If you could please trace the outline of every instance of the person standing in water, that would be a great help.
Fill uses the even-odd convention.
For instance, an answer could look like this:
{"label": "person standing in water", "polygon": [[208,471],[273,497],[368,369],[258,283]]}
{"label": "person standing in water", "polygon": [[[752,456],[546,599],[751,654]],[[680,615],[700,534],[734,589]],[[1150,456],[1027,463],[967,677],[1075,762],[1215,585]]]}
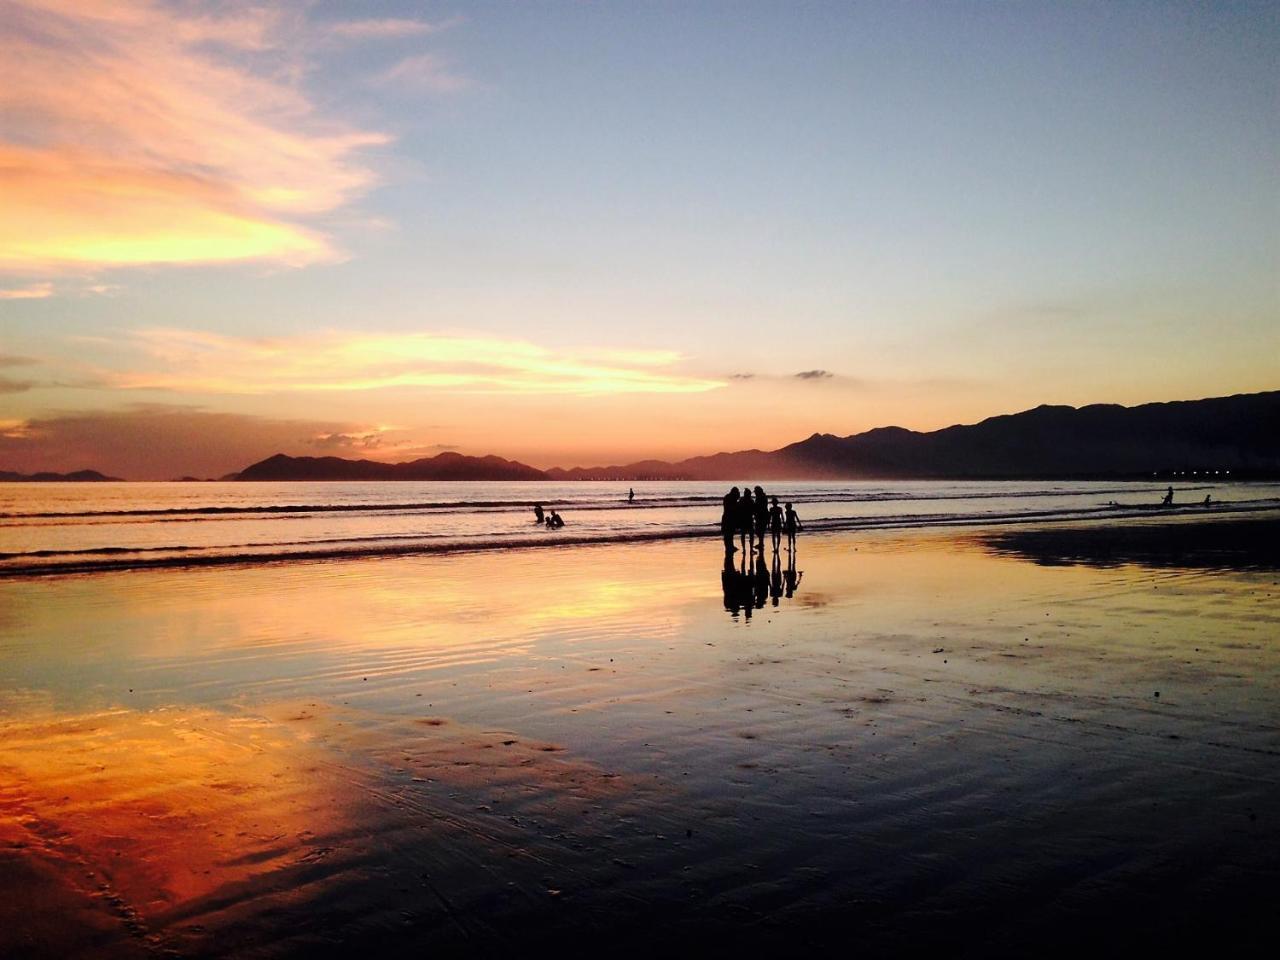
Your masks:
{"label": "person standing in water", "polygon": [[535,523],[541,525],[544,521],[544,509],[540,503],[533,506],[533,511],[535,515]]}
{"label": "person standing in water", "polygon": [[634,488],[629,488],[628,501],[629,503],[633,503],[635,498]]}
{"label": "person standing in water", "polygon": [[787,503],[785,510],[785,524],[788,541],[788,550],[794,552],[797,532],[803,530],[803,526],[799,520],[792,503]]}
{"label": "person standing in water", "polygon": [[752,548],[753,540],[753,529],[755,510],[751,489],[746,487],[738,504],[738,526],[742,539],[742,549],[746,551]]}
{"label": "person standing in water", "polygon": [[1174,491],[1171,485],[1167,490],[1162,502],[1162,506],[1171,506],[1173,502]]}
{"label": "person standing in water", "polygon": [[738,510],[738,503],[740,496],[739,489],[735,486],[723,497],[723,509],[721,521],[721,530],[726,554],[730,554],[736,550],[733,542],[737,526]]}
{"label": "person standing in water", "polygon": [[772,505],[768,512],[769,527],[772,538],[772,545],[775,556],[779,549],[783,525],[783,511],[779,504],[778,496],[773,496]]}

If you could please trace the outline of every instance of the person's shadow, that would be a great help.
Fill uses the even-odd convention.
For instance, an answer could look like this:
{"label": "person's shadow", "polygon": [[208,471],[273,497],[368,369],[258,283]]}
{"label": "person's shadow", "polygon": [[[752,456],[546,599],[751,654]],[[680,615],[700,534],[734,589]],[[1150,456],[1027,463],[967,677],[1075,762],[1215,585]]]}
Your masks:
{"label": "person's shadow", "polygon": [[736,618],[742,616],[749,621],[754,610],[763,609],[768,601],[777,608],[783,597],[793,598],[804,572],[796,569],[795,563],[797,551],[789,551],[787,564],[784,572],[780,550],[774,549],[769,563],[763,552],[726,550],[721,571],[721,583],[724,609]]}

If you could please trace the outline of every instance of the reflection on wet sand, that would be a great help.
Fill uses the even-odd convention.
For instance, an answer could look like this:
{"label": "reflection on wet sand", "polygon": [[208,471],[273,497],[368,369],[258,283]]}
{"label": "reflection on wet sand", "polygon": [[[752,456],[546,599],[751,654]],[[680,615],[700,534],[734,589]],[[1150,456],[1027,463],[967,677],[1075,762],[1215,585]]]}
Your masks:
{"label": "reflection on wet sand", "polygon": [[[586,884],[592,856],[607,848],[598,834],[615,830],[650,788],[559,755],[563,748],[502,732],[461,729],[441,717],[384,718],[310,704],[277,704],[251,716],[202,710],[113,711],[6,721],[0,729],[0,878],[6,891],[23,891],[0,902],[0,956],[149,955],[158,949],[189,955],[226,952],[238,942],[307,953],[324,946],[326,926],[352,931],[391,923],[434,931],[436,941],[465,940],[481,909],[473,898],[493,894],[489,863],[502,864],[501,893],[515,912]],[[528,844],[531,832],[554,834],[578,850],[552,864]]]}
{"label": "reflection on wet sand", "polygon": [[[804,572],[797,569],[798,549],[793,546],[784,551],[774,544],[770,563],[766,565],[766,552],[764,547],[749,552],[726,550],[721,573],[721,584],[724,608],[736,619],[741,615],[745,621],[750,621],[754,610],[764,610],[767,601],[776,609],[784,595],[788,600],[794,597]],[[787,559],[785,574],[780,557],[785,553]]]}
{"label": "reflection on wet sand", "polygon": [[1280,683],[1273,573],[1141,566],[1042,566],[965,533],[810,536],[798,555],[739,558],[724,569],[719,543],[688,542],[567,550],[554,556],[479,555],[0,583],[0,888],[0,955],[131,957],[135,955],[418,956],[429,950],[520,953],[572,943],[571,953],[629,944],[685,953],[710,946],[900,952],[1038,953],[1048,935],[1065,948],[1147,949],[1179,944],[1229,924],[1236,941],[1266,932],[1280,814],[1274,709]]}
{"label": "reflection on wet sand", "polygon": [[979,540],[995,553],[1023,557],[1043,565],[1085,564],[1102,568],[1128,563],[1151,567],[1258,570],[1280,570],[1280,520],[1269,518],[1236,519],[1167,521],[1145,524],[1133,523],[1120,526],[1065,525],[1054,527],[1003,530],[983,535]]}

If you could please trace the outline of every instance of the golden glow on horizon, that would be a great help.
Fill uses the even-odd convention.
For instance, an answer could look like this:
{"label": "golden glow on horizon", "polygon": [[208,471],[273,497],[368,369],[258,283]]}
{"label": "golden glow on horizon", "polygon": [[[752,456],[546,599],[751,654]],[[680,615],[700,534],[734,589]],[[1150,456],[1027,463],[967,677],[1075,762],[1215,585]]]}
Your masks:
{"label": "golden glow on horizon", "polygon": [[409,387],[473,393],[598,395],[640,393],[701,393],[725,386],[725,381],[684,375],[671,370],[682,358],[676,351],[556,351],[530,342],[492,337],[419,333],[397,334],[329,333],[306,337],[255,339],[176,329],[150,329],[135,333],[134,342],[161,370],[102,373],[105,382],[118,389],[172,390],[187,393],[256,395],[301,392],[346,392]]}

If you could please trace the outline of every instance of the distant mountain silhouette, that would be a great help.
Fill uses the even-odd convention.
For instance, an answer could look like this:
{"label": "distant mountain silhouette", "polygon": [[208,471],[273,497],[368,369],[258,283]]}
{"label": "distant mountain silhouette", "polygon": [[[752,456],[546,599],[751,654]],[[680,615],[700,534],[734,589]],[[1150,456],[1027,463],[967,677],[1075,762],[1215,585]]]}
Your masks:
{"label": "distant mountain silhouette", "polygon": [[647,461],[619,466],[547,470],[550,479],[703,479],[708,480],[1080,477],[1168,474],[1180,470],[1231,470],[1236,475],[1274,475],[1280,472],[1280,390],[1221,398],[1146,404],[1130,408],[1117,405],[1047,406],[929,432],[919,432],[886,426],[843,438],[821,433],[771,452],[755,450],[698,457],[673,463]]}
{"label": "distant mountain silhouette", "polygon": [[108,476],[94,470],[87,469],[68,473],[42,472],[31,474],[24,474],[7,471],[0,471],[0,482],[99,482],[116,481],[120,478]]}
{"label": "distant mountain silhouette", "polygon": [[1212,399],[1147,404],[1129,408],[1117,405],[1047,406],[929,432],[887,426],[844,437],[819,433],[774,451],[751,450],[702,456],[675,462],[648,460],[622,465],[543,470],[494,456],[471,457],[451,452],[402,464],[276,455],[239,473],[240,480],[656,480],[667,479],[741,481],[796,479],[1053,478],[1172,475],[1179,471],[1229,470],[1236,476],[1280,476],[1280,390]]}
{"label": "distant mountain silhouette", "polygon": [[365,460],[348,460],[336,457],[294,457],[278,454],[252,465],[239,473],[235,479],[247,481],[347,480],[352,481],[393,480],[546,480],[545,472],[524,464],[494,456],[473,457],[447,451],[434,457],[394,464]]}

